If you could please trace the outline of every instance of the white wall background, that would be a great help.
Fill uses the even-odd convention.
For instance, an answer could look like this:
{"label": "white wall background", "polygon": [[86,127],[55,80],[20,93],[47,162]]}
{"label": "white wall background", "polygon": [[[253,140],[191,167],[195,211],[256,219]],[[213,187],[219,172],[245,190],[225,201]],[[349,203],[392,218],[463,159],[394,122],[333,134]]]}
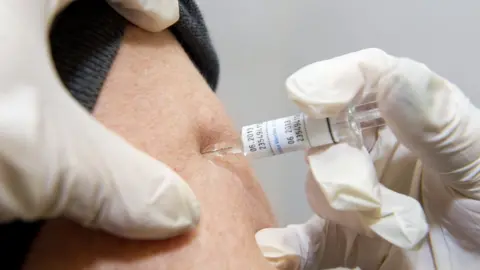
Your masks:
{"label": "white wall background", "polygon": [[[447,1],[429,0],[377,1],[279,0],[197,0],[203,12],[221,61],[221,78],[218,93],[239,128],[243,125],[293,114],[298,111],[287,99],[284,86],[285,78],[299,68],[309,63],[369,47],[376,47],[398,56],[406,56],[425,63],[438,73],[460,86],[476,105],[480,103],[480,1]],[[252,163],[279,219],[282,224],[304,221],[311,214],[304,195],[304,185],[306,170],[302,153],[294,153]]]}

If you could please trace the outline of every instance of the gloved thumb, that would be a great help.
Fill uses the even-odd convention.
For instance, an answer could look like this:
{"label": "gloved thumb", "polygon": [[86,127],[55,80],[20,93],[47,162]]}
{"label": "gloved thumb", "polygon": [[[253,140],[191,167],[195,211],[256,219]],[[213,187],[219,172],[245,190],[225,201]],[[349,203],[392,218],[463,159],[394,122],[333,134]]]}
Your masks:
{"label": "gloved thumb", "polygon": [[174,236],[194,227],[199,221],[200,209],[199,204],[194,194],[182,178],[165,164],[136,149],[122,138],[107,129],[87,114],[79,113],[76,124],[83,123],[80,127],[84,130],[83,137],[73,138],[71,134],[58,148],[69,146],[70,152],[63,156],[63,168],[68,168],[59,183],[64,190],[57,194],[64,194],[64,198],[57,198],[58,208],[63,210],[63,214],[87,226],[101,228],[115,234],[130,238],[142,239],[147,238],[161,239]]}
{"label": "gloved thumb", "polygon": [[[66,216],[88,227],[99,228],[124,237],[141,239],[145,238],[160,239],[175,236],[195,226],[199,219],[199,204],[190,188],[178,175],[167,166],[135,148],[120,137],[107,129],[86,112],[67,92],[56,73],[50,53],[50,47],[45,39],[55,15],[72,0],[55,1],[30,1],[27,6],[21,1],[7,1],[7,8],[0,18],[16,26],[12,28],[1,28],[0,34],[3,38],[0,53],[0,59],[10,65],[0,68],[0,222],[8,222],[16,219],[29,220]],[[140,0],[131,2],[127,9],[146,11],[150,9],[152,14],[159,10],[170,11],[174,23],[178,9],[178,1],[163,1],[156,5]],[[139,26],[144,21],[138,21]],[[3,5],[0,12],[5,10]]]}
{"label": "gloved thumb", "polygon": [[[164,163],[158,161],[130,145],[121,138],[105,129],[101,132],[104,136],[96,135],[94,140],[102,144],[92,149],[85,146],[85,151],[73,153],[73,157],[69,165],[73,168],[77,166],[83,168],[76,171],[71,181],[63,181],[70,184],[66,193],[64,214],[87,226],[101,228],[118,235],[129,238],[142,239],[146,238],[161,239],[177,235],[196,226],[199,220],[200,212],[200,206],[194,194],[184,180]],[[86,152],[95,149],[91,154]],[[97,156],[92,159],[92,154]]]}
{"label": "gloved thumb", "polygon": [[263,254],[264,258],[268,260],[270,264],[279,270],[298,270],[319,269],[319,260],[321,259],[324,248],[326,227],[327,222],[323,219],[317,216],[312,216],[306,223],[289,225],[284,228],[266,228],[259,231],[254,235],[258,246]]}
{"label": "gloved thumb", "polygon": [[[200,213],[199,204],[192,191],[179,175],[163,163],[138,150],[123,139],[100,124],[63,91],[57,81],[44,79],[40,88],[18,87],[0,99],[0,129],[2,136],[0,147],[0,196],[0,222],[18,219],[29,220],[65,216],[88,227],[102,229],[123,237],[141,239],[162,239],[177,235],[193,227],[198,223]],[[40,89],[51,89],[51,96],[49,91],[43,91],[44,96],[37,95]],[[47,103],[40,105],[40,100]]]}
{"label": "gloved thumb", "polygon": [[358,149],[345,144],[339,144],[323,149],[314,149],[309,152],[308,160],[311,171],[307,178],[306,189],[307,199],[313,211],[321,217],[346,227],[358,233],[372,236],[372,232],[398,247],[409,249],[412,248],[422,241],[428,231],[428,225],[420,204],[413,198],[391,191],[378,182],[374,166],[366,149]]}
{"label": "gloved thumb", "polygon": [[424,167],[431,170],[449,186],[469,197],[480,198],[476,191],[480,160],[480,120],[480,112],[472,105],[467,97],[454,85],[433,72],[424,65],[408,59],[393,57],[378,49],[366,49],[323,61],[317,62],[301,69],[287,79],[287,87],[290,98],[310,117],[321,118],[332,116],[364,92],[377,92],[378,106],[384,119],[399,141],[417,155],[423,163]]}
{"label": "gloved thumb", "polygon": [[151,32],[159,32],[167,28],[176,22],[179,18],[179,4],[178,0],[107,0],[107,2],[119,13],[131,22],[144,29]]}
{"label": "gloved thumb", "polygon": [[424,65],[409,59],[400,58],[395,66],[386,70],[369,69],[368,64],[364,65],[367,77],[379,76],[373,82],[373,86],[378,92],[378,104],[382,115],[391,129],[399,140],[418,156],[425,167],[434,171],[441,180],[465,195],[470,196],[476,196],[473,192],[477,183],[479,169],[480,163],[480,119],[479,110],[472,105],[467,97],[454,85],[430,70]]}

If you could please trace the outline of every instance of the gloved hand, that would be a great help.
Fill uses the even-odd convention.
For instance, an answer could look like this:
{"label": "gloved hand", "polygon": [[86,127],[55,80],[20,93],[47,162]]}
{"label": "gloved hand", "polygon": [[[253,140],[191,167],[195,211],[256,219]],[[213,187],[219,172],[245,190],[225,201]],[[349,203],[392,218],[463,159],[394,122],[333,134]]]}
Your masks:
{"label": "gloved hand", "polygon": [[[199,219],[199,203],[187,184],[169,167],[135,148],[99,123],[70,96],[58,78],[50,56],[50,50],[47,40],[50,24],[57,13],[72,1],[18,0],[9,0],[0,2],[1,40],[0,49],[0,106],[0,222],[8,222],[16,219],[27,220],[65,216],[89,227],[103,229],[120,236],[141,239],[148,238],[161,239],[177,235],[195,226]],[[163,29],[173,23],[178,17],[178,1],[114,1],[114,6],[122,4],[125,12],[130,6],[140,12],[127,17],[151,30]],[[141,11],[153,16],[156,23],[150,25],[139,17]],[[166,19],[163,13],[163,5],[167,8]]]}
{"label": "gloved hand", "polygon": [[[304,224],[292,225],[285,228],[263,230],[257,233],[256,238],[267,259],[279,265],[278,269],[319,269],[337,266],[359,266],[363,269],[433,269],[440,265],[465,269],[479,260],[480,232],[476,227],[480,220],[480,185],[479,181],[480,147],[480,112],[457,87],[428,69],[425,65],[406,58],[396,58],[376,49],[368,49],[310,65],[293,74],[287,83],[290,96],[305,112],[314,117],[328,114],[324,108],[327,103],[346,104],[367,88],[377,92],[378,107],[389,128],[378,133],[375,144],[367,156],[365,149],[353,149],[346,145],[335,145],[325,149],[313,150],[307,155],[312,169],[307,182],[307,196],[314,211],[318,214]],[[338,179],[345,181],[361,181],[373,171],[380,184],[378,199],[382,206],[380,218],[370,223],[364,221],[372,213],[362,214],[337,211],[331,207],[332,199],[325,196],[322,177],[332,177],[331,183],[338,183]],[[403,206],[397,201],[408,195],[420,201],[430,226],[428,241],[420,241],[418,229],[413,238],[403,237],[396,243],[384,235],[396,235],[386,226],[380,230],[373,228],[383,219],[394,224],[406,225],[404,231],[414,229],[422,215],[410,199],[411,206]],[[416,242],[417,246],[411,250],[401,249],[390,244],[407,244]],[[352,166],[355,172],[354,177],[345,177],[348,173]],[[369,231],[364,231],[366,224],[377,236],[368,235]],[[373,160],[374,168],[369,168],[367,159]],[[360,156],[365,156],[352,163],[352,156]],[[358,164],[362,164],[366,170],[359,169]]]}
{"label": "gloved hand", "polygon": [[[107,2],[119,13],[127,19],[138,26],[148,31],[157,32],[164,30],[179,20],[179,5],[178,0],[108,0]],[[73,0],[65,0],[70,2]]]}

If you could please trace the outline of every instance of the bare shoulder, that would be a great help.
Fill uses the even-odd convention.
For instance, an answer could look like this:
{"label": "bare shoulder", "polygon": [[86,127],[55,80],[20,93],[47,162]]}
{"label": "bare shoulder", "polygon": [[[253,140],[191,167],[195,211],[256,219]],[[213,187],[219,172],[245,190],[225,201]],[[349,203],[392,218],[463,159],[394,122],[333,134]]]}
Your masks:
{"label": "bare shoulder", "polygon": [[[201,155],[201,150],[215,143],[234,141],[238,136],[223,107],[176,40],[168,31],[152,35],[130,25],[126,31],[124,40],[103,88],[94,112],[95,117],[105,125],[121,135],[132,144],[166,163],[179,173],[191,186],[202,205],[202,217],[198,228],[183,236],[164,241],[134,241],[122,239],[97,231],[88,230],[71,222],[61,219],[48,222],[37,237],[25,266],[26,269],[185,269],[271,269],[256,245],[254,235],[258,229],[275,225],[274,219],[267,201],[246,160],[236,157],[217,162],[209,161]],[[140,184],[142,179],[132,179]]]}

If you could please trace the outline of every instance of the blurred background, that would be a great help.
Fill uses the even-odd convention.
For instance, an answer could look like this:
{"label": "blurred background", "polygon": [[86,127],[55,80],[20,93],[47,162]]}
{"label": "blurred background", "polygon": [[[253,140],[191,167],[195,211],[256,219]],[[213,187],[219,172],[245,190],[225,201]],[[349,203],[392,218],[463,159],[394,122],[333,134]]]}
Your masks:
{"label": "blurred background", "polygon": [[[220,59],[221,71],[218,94],[239,129],[244,125],[290,115],[299,111],[287,98],[284,81],[293,72],[307,64],[365,48],[376,47],[396,56],[405,56],[427,64],[430,68],[458,85],[472,100],[474,104],[480,105],[480,1],[418,1],[414,0],[392,1],[365,0],[361,1],[293,0],[246,0],[240,1],[196,0],[202,10]],[[299,152],[252,162],[255,170],[281,224],[304,222],[311,214],[304,193],[304,185],[307,168],[304,162],[303,153]]]}

